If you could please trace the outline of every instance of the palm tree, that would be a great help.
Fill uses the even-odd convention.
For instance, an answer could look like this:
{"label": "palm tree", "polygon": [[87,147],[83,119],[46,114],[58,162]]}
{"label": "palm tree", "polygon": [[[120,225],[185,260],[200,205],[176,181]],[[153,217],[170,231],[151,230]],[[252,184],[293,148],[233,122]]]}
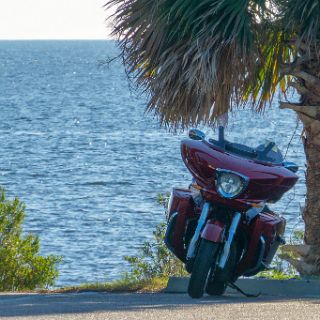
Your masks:
{"label": "palm tree", "polygon": [[280,108],[288,108],[294,110],[303,124],[303,141],[307,162],[306,182],[307,186],[306,202],[303,214],[305,225],[305,246],[298,250],[303,259],[297,265],[302,273],[320,274],[320,68],[320,0],[109,0],[106,6],[116,6],[113,34],[118,36],[122,57],[129,75],[134,77],[138,85],[145,89],[149,94],[148,110],[154,111],[159,117],[162,124],[174,128],[202,124],[214,124],[220,116],[237,107],[248,105],[259,112],[270,105],[278,87],[282,90],[284,99],[289,88],[297,90],[301,97],[299,103],[280,102]]}

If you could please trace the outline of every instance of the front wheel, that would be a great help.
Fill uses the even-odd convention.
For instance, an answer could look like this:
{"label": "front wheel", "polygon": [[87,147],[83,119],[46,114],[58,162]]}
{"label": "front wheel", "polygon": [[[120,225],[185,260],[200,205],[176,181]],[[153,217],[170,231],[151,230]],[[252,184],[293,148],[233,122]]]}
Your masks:
{"label": "front wheel", "polygon": [[236,238],[231,245],[229,256],[226,263],[224,269],[211,270],[210,273],[209,279],[207,282],[206,293],[210,295],[219,296],[223,294],[226,290],[228,282],[232,282],[236,280],[235,276],[235,272],[236,266],[240,258],[242,251],[240,245],[240,243]]}
{"label": "front wheel", "polygon": [[220,245],[204,239],[202,239],[200,243],[199,249],[197,254],[193,265],[192,272],[189,282],[188,289],[188,294],[193,298],[198,298],[202,297],[204,292],[211,267],[213,266],[216,259],[218,250]]}

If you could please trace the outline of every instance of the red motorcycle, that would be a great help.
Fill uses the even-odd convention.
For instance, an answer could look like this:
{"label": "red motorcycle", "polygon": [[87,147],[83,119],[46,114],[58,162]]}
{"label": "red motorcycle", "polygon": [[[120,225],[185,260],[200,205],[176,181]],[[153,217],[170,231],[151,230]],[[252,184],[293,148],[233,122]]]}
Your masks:
{"label": "red motorcycle", "polygon": [[224,127],[219,127],[219,140],[206,139],[205,134],[199,130],[195,129],[190,130],[189,135],[190,139],[182,141],[181,146],[182,159],[194,178],[188,189],[174,188],[171,195],[168,206],[168,224],[165,237],[166,245],[180,260],[184,262],[187,270],[191,274],[188,289],[189,295],[193,298],[200,298],[205,291],[210,295],[221,295],[225,292],[227,285],[233,285],[239,276],[252,276],[263,270],[268,268],[280,244],[284,244],[285,219],[272,212],[266,204],[278,201],[282,195],[293,187],[299,177],[295,174],[299,167],[291,162],[285,162],[279,150],[272,141],[254,148],[224,140]]}

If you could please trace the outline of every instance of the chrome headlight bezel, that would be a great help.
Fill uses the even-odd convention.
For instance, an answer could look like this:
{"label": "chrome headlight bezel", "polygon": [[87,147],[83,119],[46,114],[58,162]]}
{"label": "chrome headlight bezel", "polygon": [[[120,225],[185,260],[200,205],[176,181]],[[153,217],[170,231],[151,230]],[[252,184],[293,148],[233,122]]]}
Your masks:
{"label": "chrome headlight bezel", "polygon": [[[223,169],[217,168],[216,171],[215,185],[218,193],[221,197],[228,199],[233,199],[238,197],[247,189],[249,182],[250,179],[246,176],[234,171],[230,170]],[[229,193],[225,191],[221,185],[220,181],[223,176],[224,175],[228,175],[233,176],[237,179],[239,179],[239,186],[236,193]]]}

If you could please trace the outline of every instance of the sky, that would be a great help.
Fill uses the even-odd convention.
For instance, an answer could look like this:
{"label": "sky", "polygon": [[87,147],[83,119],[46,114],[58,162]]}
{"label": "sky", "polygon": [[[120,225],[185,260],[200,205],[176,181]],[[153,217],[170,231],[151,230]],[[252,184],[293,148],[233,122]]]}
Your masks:
{"label": "sky", "polygon": [[106,12],[102,6],[108,0],[0,0],[0,40],[17,39],[101,39],[110,38],[110,22],[105,21],[110,12]]}

